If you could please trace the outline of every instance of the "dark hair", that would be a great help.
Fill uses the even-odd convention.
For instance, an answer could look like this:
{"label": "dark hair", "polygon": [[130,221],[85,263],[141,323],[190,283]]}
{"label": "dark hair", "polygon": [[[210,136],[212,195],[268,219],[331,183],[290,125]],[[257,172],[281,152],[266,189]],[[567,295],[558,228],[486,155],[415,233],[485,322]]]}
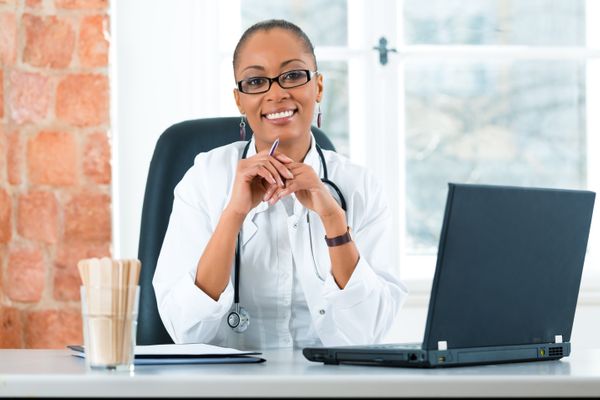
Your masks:
{"label": "dark hair", "polygon": [[302,43],[307,53],[311,55],[315,64],[315,68],[317,68],[316,58],[313,45],[308,37],[300,27],[288,21],[281,19],[269,19],[271,20],[266,20],[256,23],[248,28],[242,35],[235,48],[233,56],[233,62],[234,72],[238,62],[239,54],[242,48],[251,36],[258,31],[269,31],[276,28],[284,29],[294,34]]}

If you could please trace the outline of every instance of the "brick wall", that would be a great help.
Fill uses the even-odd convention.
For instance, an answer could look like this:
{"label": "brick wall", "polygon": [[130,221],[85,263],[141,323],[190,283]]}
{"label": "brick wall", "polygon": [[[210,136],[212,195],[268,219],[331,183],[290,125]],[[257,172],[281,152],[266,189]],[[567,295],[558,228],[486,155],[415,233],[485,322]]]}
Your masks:
{"label": "brick wall", "polygon": [[108,53],[109,39],[108,0],[0,0],[0,348],[62,348],[65,344],[82,342],[79,296],[80,281],[75,262],[84,257],[110,255],[111,223]]}

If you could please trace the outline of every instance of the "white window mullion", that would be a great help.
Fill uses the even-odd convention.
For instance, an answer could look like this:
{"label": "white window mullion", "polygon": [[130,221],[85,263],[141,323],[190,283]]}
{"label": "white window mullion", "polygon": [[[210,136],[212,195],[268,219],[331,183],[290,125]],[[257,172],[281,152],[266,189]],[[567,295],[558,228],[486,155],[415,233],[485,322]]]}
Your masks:
{"label": "white window mullion", "polygon": [[[398,251],[398,260],[400,275],[403,279],[408,273],[408,272],[415,269],[412,265],[411,261],[407,255],[407,233],[406,208],[406,116],[405,61],[401,54],[392,54],[392,57],[397,58],[397,71],[398,81],[397,85],[398,101],[397,113],[398,141],[396,149],[398,155],[397,170],[398,168],[397,184],[398,186],[396,207],[397,233],[396,240]],[[404,27],[404,0],[397,4],[396,14],[395,18],[397,22],[396,39],[396,48],[399,49],[405,46]],[[415,289],[411,287],[411,291]]]}
{"label": "white window mullion", "polygon": [[507,45],[404,45],[397,47],[398,56],[403,59],[432,59],[436,60],[440,59],[455,58],[463,60],[481,60],[486,61],[510,59],[535,60],[553,60],[557,59],[566,60],[579,60],[589,58],[600,57],[600,48],[596,48],[556,46],[529,46]]}
{"label": "white window mullion", "polygon": [[399,267],[402,249],[397,240],[404,235],[400,228],[400,215],[405,211],[401,207],[399,177],[403,160],[398,150],[403,142],[402,135],[403,127],[398,125],[398,112],[402,106],[398,89],[402,87],[399,82],[398,58],[392,53],[388,54],[388,62],[385,66],[380,64],[378,52],[372,48],[377,46],[380,38],[385,37],[388,41],[388,47],[395,47],[398,33],[397,7],[400,5],[394,0],[365,3],[365,12],[363,16],[365,21],[364,48],[367,55],[365,62],[366,95],[363,101],[366,124],[364,133],[365,165],[376,175],[383,186],[391,214],[392,236],[395,240],[388,254],[390,264]]}
{"label": "white window mullion", "polygon": [[[587,152],[587,188],[597,193],[590,235],[588,243],[588,249],[581,288],[586,297],[600,295],[600,285],[599,281],[600,273],[600,250],[598,246],[600,242],[600,219],[599,212],[600,196],[600,117],[597,112],[600,107],[600,56],[587,60],[586,67],[586,112]],[[595,0],[587,0],[586,5],[586,45],[590,52],[600,52],[600,27],[596,22],[600,12],[600,2]]]}

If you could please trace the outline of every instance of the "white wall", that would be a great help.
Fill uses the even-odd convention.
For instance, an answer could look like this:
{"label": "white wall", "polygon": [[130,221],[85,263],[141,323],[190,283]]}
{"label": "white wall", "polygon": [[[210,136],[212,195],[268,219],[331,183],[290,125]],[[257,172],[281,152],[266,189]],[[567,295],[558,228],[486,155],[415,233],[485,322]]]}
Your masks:
{"label": "white wall", "polygon": [[217,93],[217,82],[212,78],[214,63],[202,61],[217,54],[215,36],[217,20],[202,18],[218,5],[212,1],[178,0],[174,3],[157,0],[121,0],[111,2],[112,25],[111,96],[113,133],[113,254],[117,257],[137,257],[141,210],[148,167],[156,141],[162,132],[171,125],[180,121],[216,115],[217,106],[206,93]]}

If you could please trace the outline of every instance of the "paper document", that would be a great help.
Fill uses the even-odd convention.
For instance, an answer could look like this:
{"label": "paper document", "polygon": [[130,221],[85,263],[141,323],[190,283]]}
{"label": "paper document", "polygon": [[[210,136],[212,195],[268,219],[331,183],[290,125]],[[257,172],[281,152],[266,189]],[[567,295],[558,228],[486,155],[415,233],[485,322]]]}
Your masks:
{"label": "paper document", "polygon": [[[163,344],[159,345],[139,345],[135,347],[135,365],[191,364],[236,363],[258,363],[266,361],[262,358],[252,356],[261,354],[260,352],[248,351],[243,351],[235,349],[205,344]],[[74,352],[71,354],[84,359],[85,355],[83,346],[77,345],[68,345],[67,347]]]}
{"label": "paper document", "polygon": [[162,344],[160,345],[139,345],[135,347],[135,356],[219,356],[242,355],[253,355],[260,354],[259,352],[249,351],[243,351],[235,349],[206,344]]}

